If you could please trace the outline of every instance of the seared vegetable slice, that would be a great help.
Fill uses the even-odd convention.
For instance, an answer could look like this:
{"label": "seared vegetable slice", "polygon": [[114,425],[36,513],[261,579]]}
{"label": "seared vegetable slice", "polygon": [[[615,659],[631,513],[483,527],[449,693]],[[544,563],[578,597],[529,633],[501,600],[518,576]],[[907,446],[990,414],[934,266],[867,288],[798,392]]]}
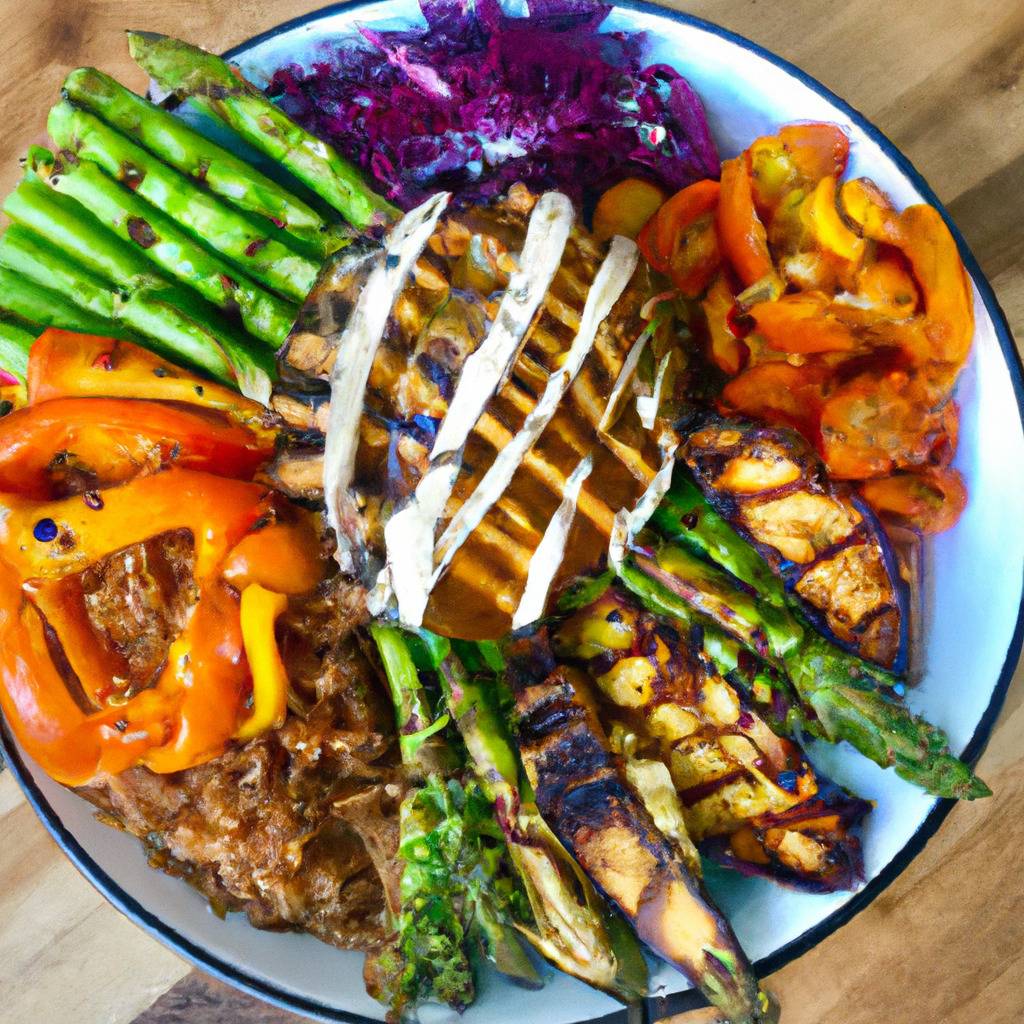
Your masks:
{"label": "seared vegetable slice", "polygon": [[24,382],[27,373],[30,348],[42,329],[35,326],[0,318],[0,369]]}
{"label": "seared vegetable slice", "polygon": [[[834,741],[845,740],[882,767],[893,767],[897,774],[934,795],[962,799],[973,799],[990,795],[988,787],[962,762],[951,754],[944,732],[911,712],[899,697],[896,678],[845,651],[802,624],[793,611],[756,600],[728,574],[702,562],[680,545],[658,544],[656,554],[638,550],[626,559],[619,572],[624,583],[649,608],[684,619],[710,620],[722,632],[787,675],[805,708],[814,714],[826,738]],[[704,600],[709,587],[715,601]]]}
{"label": "seared vegetable slice", "polygon": [[528,788],[520,783],[520,764],[492,697],[504,682],[492,676],[485,687],[465,670],[458,658],[451,656],[438,667],[448,706],[464,739],[480,785],[494,805],[494,812],[508,842],[508,850],[533,910],[534,924],[525,933],[537,949],[560,969],[628,1002],[647,994],[647,969],[637,943],[628,929],[613,930],[612,915],[581,870],[545,822]]}
{"label": "seared vegetable slice", "polygon": [[615,902],[646,944],[689,977],[733,1024],[743,1024],[776,1019],[766,996],[759,991],[754,975],[727,922],[707,900],[680,853],[658,829],[646,808],[624,779],[595,712],[587,678],[580,670],[555,664],[545,634],[516,641],[511,648],[510,678],[516,694],[520,750],[542,814],[598,886]]}
{"label": "seared vegetable slice", "polygon": [[[608,712],[620,721],[612,731],[613,743],[627,758],[627,778],[640,790],[634,779],[652,775],[640,757],[663,758],[681,795],[686,833],[704,849],[727,850],[732,836],[742,836],[741,853],[768,874],[819,892],[852,887],[862,876],[859,844],[847,828],[869,809],[864,802],[845,797],[841,820],[815,821],[820,787],[836,791],[832,803],[838,810],[845,795],[825,780],[824,784],[794,742],[777,735],[754,709],[745,705],[735,687],[717,673],[696,645],[687,624],[645,613],[630,596],[614,588],[589,607],[578,612],[558,627],[553,641],[560,656],[581,661],[610,705]],[[784,822],[800,820],[799,830]]]}
{"label": "seared vegetable slice", "polygon": [[331,145],[315,137],[299,126],[219,57],[182,41],[149,32],[129,32],[129,47],[133,59],[164,88],[193,100],[203,109],[213,113],[253,146],[280,163],[308,187],[341,213],[352,225],[360,230],[396,219],[400,211],[367,187],[360,171],[339,155]]}
{"label": "seared vegetable slice", "polygon": [[[796,431],[715,419],[700,424],[685,440],[681,452],[710,505],[755,545],[762,556],[798,598],[808,618],[853,653],[891,670],[905,667],[906,624],[904,592],[887,539],[870,511],[847,487],[831,482],[813,450]],[[690,509],[678,508],[681,522],[702,511],[690,500]],[[772,592],[761,580],[748,579],[767,597]],[[712,521],[702,533],[706,538],[715,527]],[[749,562],[736,573],[744,580]],[[676,501],[685,501],[685,482]]]}

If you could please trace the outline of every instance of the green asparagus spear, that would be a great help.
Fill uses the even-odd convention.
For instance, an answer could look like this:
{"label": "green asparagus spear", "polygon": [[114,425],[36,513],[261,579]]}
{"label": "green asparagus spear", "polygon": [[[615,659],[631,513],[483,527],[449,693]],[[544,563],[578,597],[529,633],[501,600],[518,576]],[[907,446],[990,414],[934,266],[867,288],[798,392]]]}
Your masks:
{"label": "green asparagus spear", "polygon": [[74,103],[95,113],[104,121],[173,167],[240,209],[267,218],[324,256],[338,248],[345,240],[344,234],[329,224],[306,203],[241,159],[202,135],[182,120],[125,88],[109,76],[93,68],[78,68],[64,82],[64,94]]}
{"label": "green asparagus spear", "polygon": [[101,168],[90,162],[69,161],[59,166],[52,182],[57,190],[76,199],[129,246],[135,247],[154,264],[222,310],[230,312],[236,308],[247,331],[277,349],[283,344],[295,320],[296,308],[263,288],[195,241],[193,237],[136,193],[111,179]]}
{"label": "green asparagus spear", "polygon": [[[405,633],[376,623],[370,628],[384,667],[396,713],[403,762],[422,780],[404,799],[400,815],[400,854],[404,862],[401,884],[401,907],[393,922],[396,936],[390,948],[376,958],[372,972],[376,994],[397,1012],[424,999],[436,998],[462,1010],[474,996],[473,977],[466,951],[466,938],[472,933],[496,967],[518,983],[537,988],[541,981],[514,926],[527,915],[519,889],[502,869],[506,852],[503,838],[491,811],[491,805],[478,783],[461,784],[443,774],[458,767],[458,760],[440,732],[449,716],[434,717]],[[437,646],[428,642],[417,649],[432,665],[436,663]]]}
{"label": "green asparagus spear", "polygon": [[[803,624],[791,610],[760,603],[739,589],[723,571],[714,570],[677,545],[661,544],[656,558],[637,552],[627,558],[620,574],[626,586],[653,610],[688,618],[695,613],[785,673],[802,702],[814,712],[828,740],[845,740],[882,767],[893,767],[898,775],[937,796],[970,799],[991,795],[988,787],[948,751],[948,741],[942,731],[914,714],[896,697],[893,677],[833,645]],[[734,617],[729,613],[732,598],[743,612]],[[714,601],[703,599],[710,580],[714,591]]]}
{"label": "green asparagus spear", "polygon": [[129,32],[129,48],[133,59],[163,88],[187,97],[222,120],[253,146],[280,163],[339,212],[351,224],[360,230],[396,219],[399,211],[367,187],[359,170],[339,155],[333,147],[305,131],[254,87],[243,79],[221,58],[182,41],[149,32]]}
{"label": "green asparagus spear", "polygon": [[0,319],[0,369],[24,382],[26,378],[30,348],[42,329],[33,325],[23,325],[8,319]]}
{"label": "green asparagus spear", "polygon": [[84,310],[63,295],[0,266],[0,307],[21,319],[39,324],[44,327],[57,327],[80,332],[116,337],[128,340],[136,340],[137,336],[124,328]]}
{"label": "green asparagus spear", "polygon": [[117,297],[108,284],[85,269],[65,258],[27,228],[13,223],[0,239],[0,265],[31,280],[44,287],[49,287],[66,296],[82,309],[104,320],[114,320]]}
{"label": "green asparagus spear", "polygon": [[[28,229],[16,223],[0,240],[0,266],[43,288],[52,288],[68,303],[78,307],[89,322],[55,324],[93,333],[108,333],[110,319],[128,328],[131,336],[142,337],[167,356],[193,364],[226,383],[236,383],[246,395],[264,403],[269,402],[271,374],[275,372],[273,353],[255,343],[251,346],[226,323],[218,322],[214,311],[184,291],[174,288],[141,288],[124,295],[47,244]],[[24,310],[12,309],[19,315],[25,316]],[[0,305],[12,308],[0,298]],[[112,333],[124,336],[123,329]]]}
{"label": "green asparagus spear", "polygon": [[315,283],[320,263],[295,252],[282,241],[284,233],[275,228],[267,229],[241,212],[235,210],[104,123],[94,115],[63,101],[51,109],[48,121],[49,134],[59,148],[79,159],[92,161],[259,281],[289,298],[302,302]]}
{"label": "green asparagus spear", "polygon": [[490,679],[486,691],[477,679],[470,677],[457,657],[448,657],[439,667],[439,676],[448,706],[464,740],[478,780],[490,802],[505,835],[510,856],[525,889],[536,925],[525,933],[537,949],[557,967],[628,1002],[641,998],[647,990],[647,968],[635,936],[627,929],[610,936],[612,915],[590,882],[542,818],[521,774],[518,757],[491,697],[500,680]]}
{"label": "green asparagus spear", "polygon": [[29,156],[29,165],[22,180],[3,202],[3,210],[12,220],[29,228],[46,241],[56,250],[66,254],[81,266],[122,290],[161,286],[167,283],[141,255],[125,245],[110,232],[80,203],[48,187],[36,171],[36,167],[52,167],[52,154],[35,146]]}

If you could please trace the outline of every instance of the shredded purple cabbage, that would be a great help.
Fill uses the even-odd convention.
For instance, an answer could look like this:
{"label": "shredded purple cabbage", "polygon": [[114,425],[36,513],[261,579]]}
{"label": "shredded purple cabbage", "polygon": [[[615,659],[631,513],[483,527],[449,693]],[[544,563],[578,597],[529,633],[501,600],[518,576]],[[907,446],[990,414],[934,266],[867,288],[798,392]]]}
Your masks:
{"label": "shredded purple cabbage", "polygon": [[388,198],[407,209],[438,188],[453,190],[460,203],[488,200],[520,180],[535,190],[558,187],[582,202],[627,176],[642,177],[674,191],[700,179],[719,175],[719,161],[699,98],[683,77],[666,65],[642,66],[642,35],[597,32],[609,9],[591,0],[530,0],[530,17],[507,17],[494,0],[420,0],[427,30],[378,32],[364,27],[360,36],[340,43],[308,70],[295,65],[279,68],[267,90],[292,117],[364,169]]}

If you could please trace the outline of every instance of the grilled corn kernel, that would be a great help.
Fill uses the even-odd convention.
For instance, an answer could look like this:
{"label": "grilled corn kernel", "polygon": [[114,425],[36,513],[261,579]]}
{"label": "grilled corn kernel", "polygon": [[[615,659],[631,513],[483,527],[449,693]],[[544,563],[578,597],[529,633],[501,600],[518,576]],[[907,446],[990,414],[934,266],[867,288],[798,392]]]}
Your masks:
{"label": "grilled corn kernel", "polygon": [[700,719],[692,712],[675,704],[661,704],[654,709],[647,718],[648,729],[653,736],[671,743],[690,736],[700,728]]}
{"label": "grilled corn kernel", "polygon": [[596,678],[596,682],[609,699],[621,707],[632,708],[642,707],[651,699],[653,692],[652,685],[657,671],[648,659],[641,657],[627,657],[617,662],[610,671]]}
{"label": "grilled corn kernel", "polygon": [[735,691],[722,679],[708,676],[702,688],[702,700],[700,708],[713,723],[721,726],[734,724],[738,720],[740,713],[740,703]]}

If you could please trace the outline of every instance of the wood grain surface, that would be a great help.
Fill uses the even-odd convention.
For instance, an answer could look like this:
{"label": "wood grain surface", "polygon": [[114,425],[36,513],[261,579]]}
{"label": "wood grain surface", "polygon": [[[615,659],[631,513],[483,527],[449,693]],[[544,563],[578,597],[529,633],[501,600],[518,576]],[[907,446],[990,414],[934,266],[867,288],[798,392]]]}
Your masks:
{"label": "wood grain surface", "polygon": [[[805,68],[870,118],[909,156],[946,204],[974,250],[1019,338],[1024,338],[1024,8],[1019,0],[847,0],[841,5],[813,0],[696,0],[676,5],[741,33]],[[1024,674],[1019,669],[999,723],[979,769],[996,794],[989,800],[957,807],[911,867],[872,905],[822,944],[768,980],[785,1007],[784,1024],[1018,1024],[1024,1017],[1024,892],[1020,852],[1024,847]],[[6,772],[0,775],[0,1023],[5,1024],[130,1024],[283,1024],[298,1021],[200,975],[121,917],[77,874],[48,837]],[[0,65],[6,71],[0,108],[4,130],[0,148],[0,194],[6,194],[18,176],[18,159],[33,141],[42,141],[45,118],[67,70],[92,63],[141,89],[145,79],[128,58],[122,32],[130,27],[180,35],[215,51],[318,6],[314,0],[0,0]],[[707,1012],[676,1017],[673,1024],[712,1020]]]}

